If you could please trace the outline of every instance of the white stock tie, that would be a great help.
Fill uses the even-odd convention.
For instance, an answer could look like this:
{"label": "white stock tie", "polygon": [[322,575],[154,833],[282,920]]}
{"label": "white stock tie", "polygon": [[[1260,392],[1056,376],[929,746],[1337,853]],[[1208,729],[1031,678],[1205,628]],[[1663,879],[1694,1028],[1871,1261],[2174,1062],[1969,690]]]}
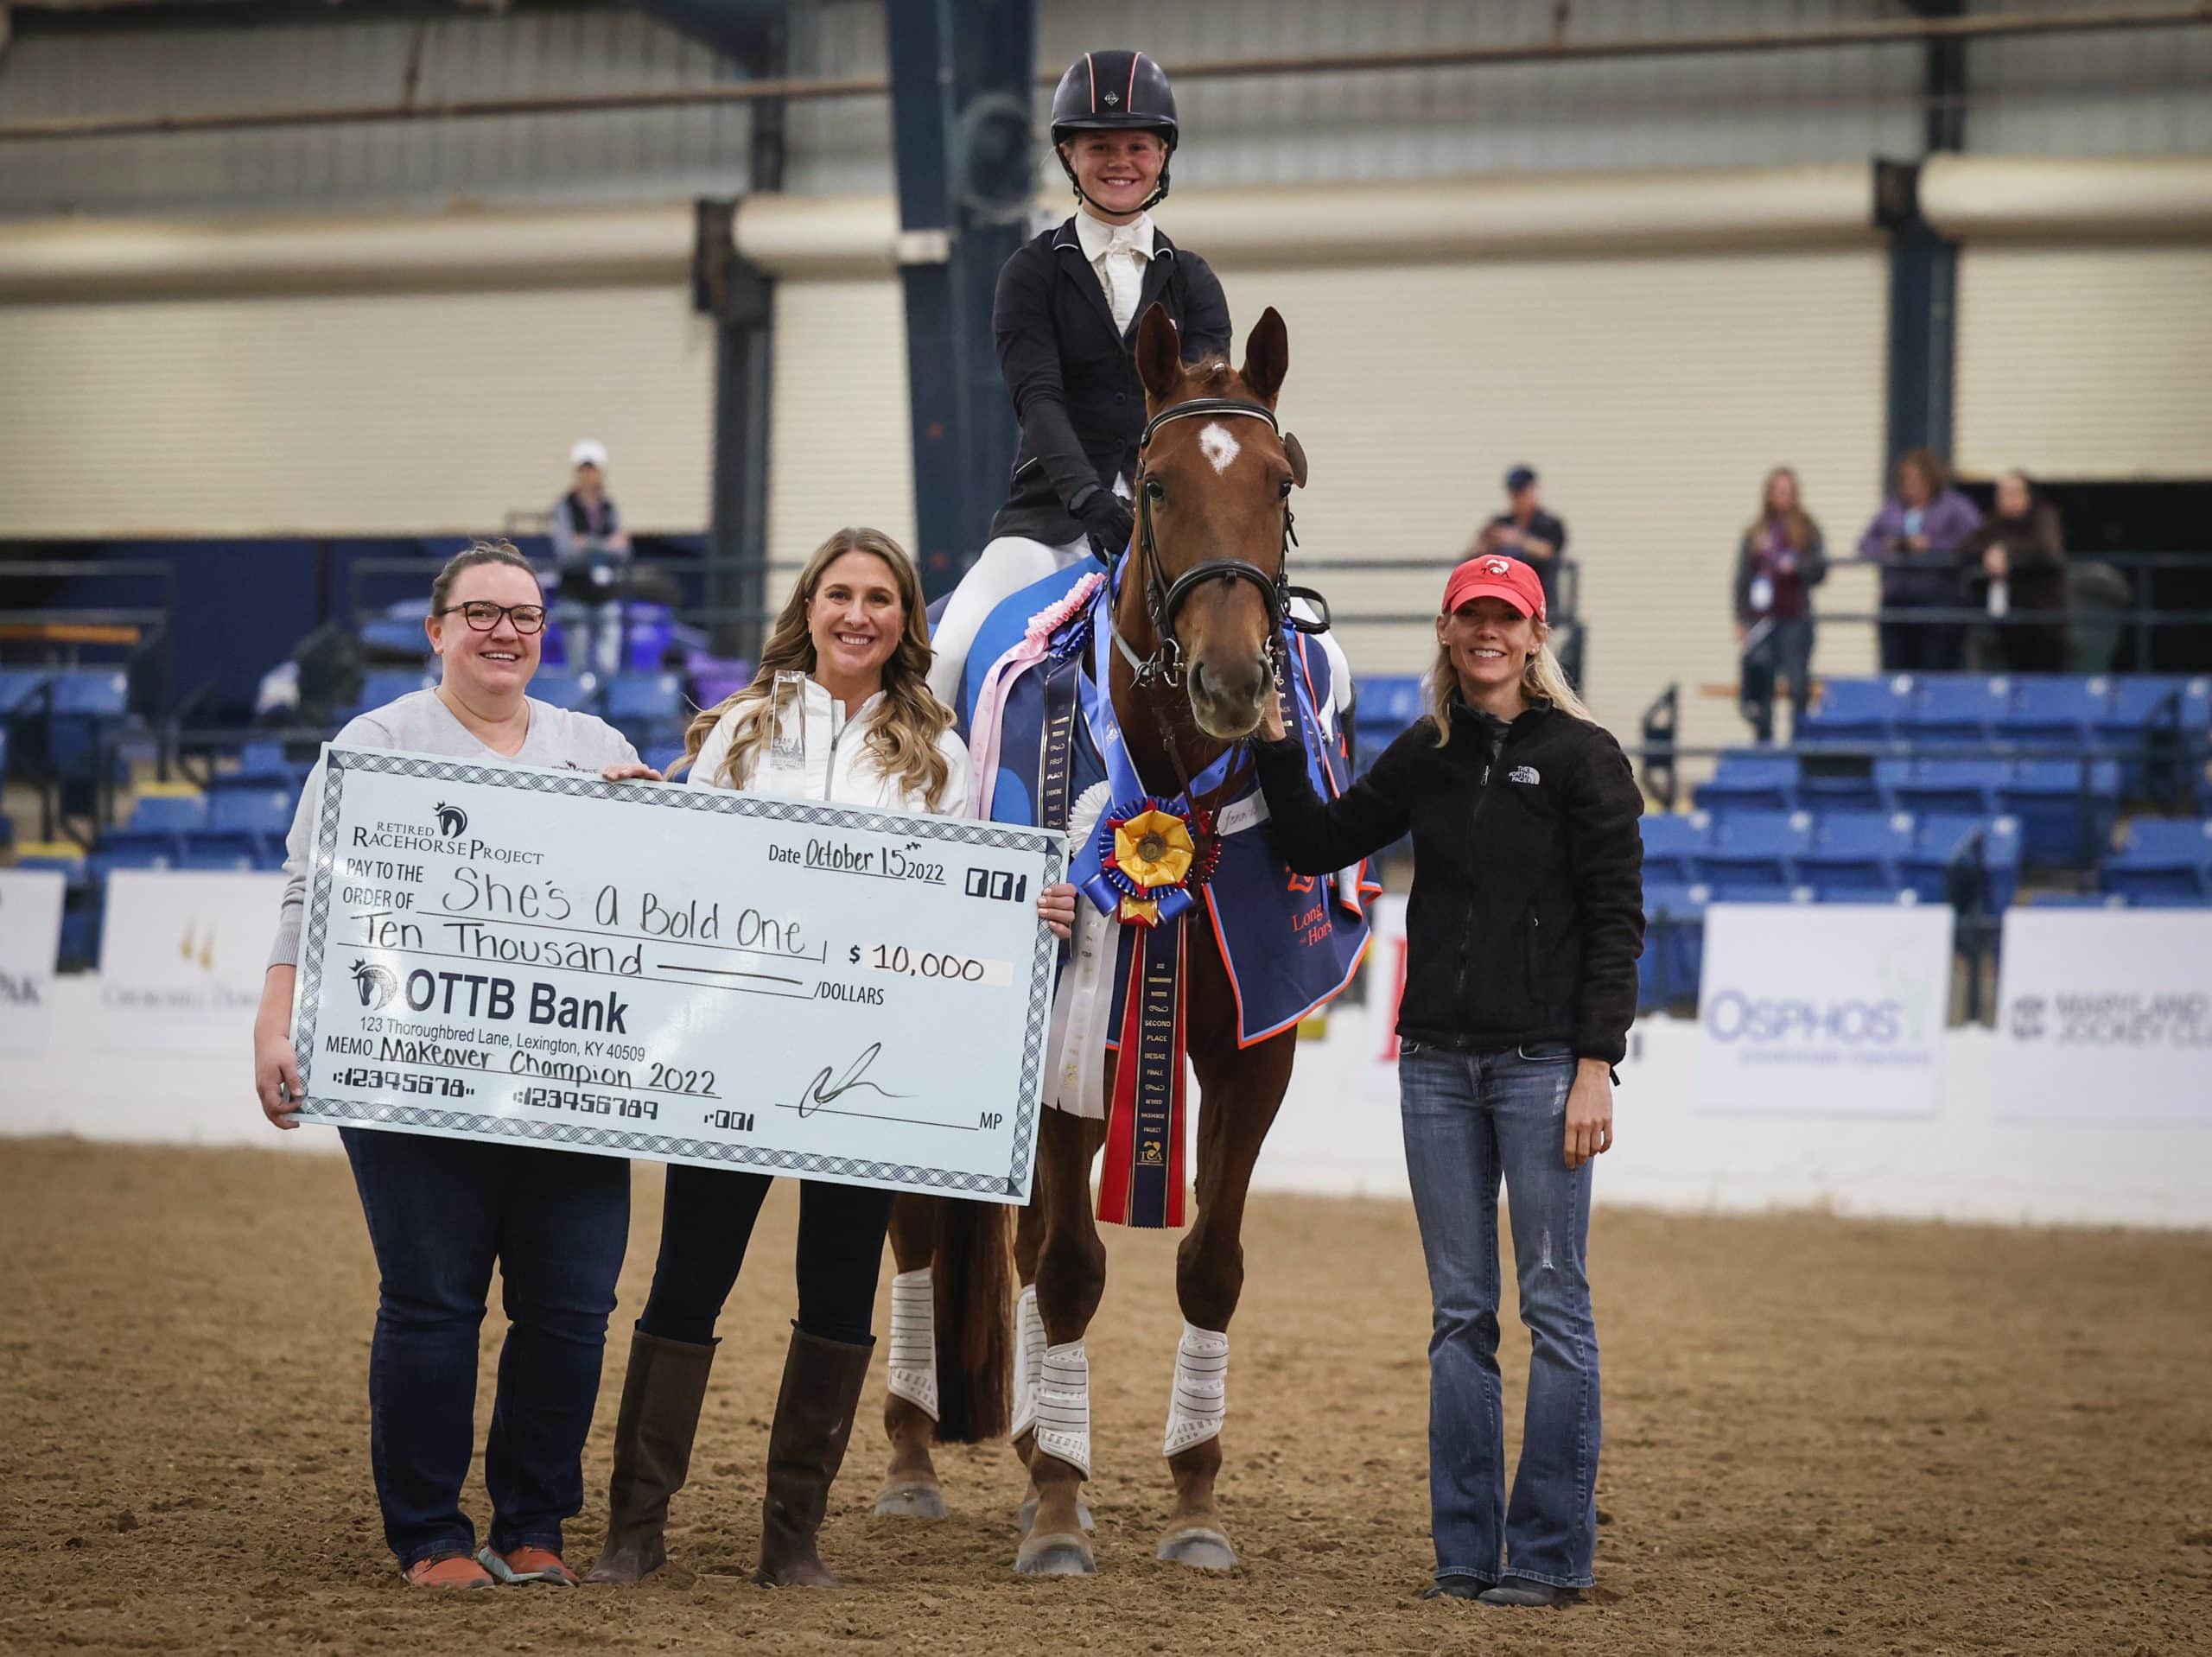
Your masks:
{"label": "white stock tie", "polygon": [[1135,314],[1147,266],[1147,256],[1129,226],[1116,226],[1100,262],[1107,295],[1116,327],[1125,333]]}

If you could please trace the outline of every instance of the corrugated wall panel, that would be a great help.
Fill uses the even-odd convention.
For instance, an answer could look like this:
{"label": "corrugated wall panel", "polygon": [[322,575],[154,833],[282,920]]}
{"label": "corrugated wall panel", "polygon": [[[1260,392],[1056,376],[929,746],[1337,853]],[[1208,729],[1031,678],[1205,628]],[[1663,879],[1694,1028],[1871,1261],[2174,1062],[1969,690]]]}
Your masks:
{"label": "corrugated wall panel", "polygon": [[2205,477],[2212,467],[2212,247],[2022,243],[1967,246],[1960,263],[1955,458],[1963,471],[1986,475],[2015,467],[2046,476],[2068,478]]}
{"label": "corrugated wall panel", "polygon": [[834,530],[851,524],[878,528],[911,549],[915,534],[903,292],[895,277],[851,280],[786,281],[777,283],[768,520],[771,602],[781,602],[792,572]]}
{"label": "corrugated wall panel", "polygon": [[693,314],[683,289],[631,286],[512,292],[237,298],[0,306],[0,536],[471,533],[497,530],[512,511],[541,511],[565,486],[567,448],[581,435],[608,443],[612,491],[636,528],[694,532],[707,524],[715,352],[710,324]]}
{"label": "corrugated wall panel", "polygon": [[[1313,478],[1298,508],[1302,549],[1310,558],[1433,557],[1433,573],[1416,577],[1320,577],[1338,610],[1432,613],[1441,577],[1483,519],[1502,507],[1502,473],[1523,460],[1541,470],[1547,500],[1567,524],[1592,629],[1588,675],[1594,710],[1625,739],[1648,702],[1672,680],[1683,682],[1687,735],[1707,742],[1741,738],[1732,704],[1694,695],[1699,684],[1734,678],[1729,587],[1735,543],[1770,465],[1795,464],[1833,548],[1848,546],[1873,508],[1881,460],[1885,265],[1878,251],[1578,260],[1223,274],[1239,328],[1273,303],[1290,324],[1292,365],[1281,409],[1310,454]],[[1344,631],[1356,670],[1408,672],[1427,665],[1433,638],[1422,620]],[[1821,640],[1819,663],[1828,671],[1857,670],[1872,660],[1868,639],[1840,627]],[[1821,600],[1837,611],[1868,607],[1864,571],[1843,570]]]}

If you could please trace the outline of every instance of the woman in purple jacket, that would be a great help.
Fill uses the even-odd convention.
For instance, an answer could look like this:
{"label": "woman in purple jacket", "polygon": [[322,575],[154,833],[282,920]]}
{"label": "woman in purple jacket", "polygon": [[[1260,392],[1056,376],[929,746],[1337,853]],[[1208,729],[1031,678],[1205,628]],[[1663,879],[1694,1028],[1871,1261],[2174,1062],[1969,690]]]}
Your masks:
{"label": "woman in purple jacket", "polygon": [[[1947,467],[1939,457],[1925,448],[1910,450],[1897,462],[1895,491],[1869,525],[1859,544],[1859,556],[1882,564],[1881,606],[1885,613],[1955,608],[1963,602],[1955,550],[1980,525],[1980,514],[1969,499],[1950,485]],[[1961,666],[1963,631],[1955,621],[1923,621],[1904,615],[1880,624],[1880,661],[1885,670],[1948,671]]]}

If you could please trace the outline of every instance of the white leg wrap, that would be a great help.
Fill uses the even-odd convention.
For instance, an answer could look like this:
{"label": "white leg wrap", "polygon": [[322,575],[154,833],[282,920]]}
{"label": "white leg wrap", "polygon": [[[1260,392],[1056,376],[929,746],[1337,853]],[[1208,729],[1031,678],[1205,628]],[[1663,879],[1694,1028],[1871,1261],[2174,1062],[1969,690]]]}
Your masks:
{"label": "white leg wrap", "polygon": [[1185,1322],[1179,1345],[1173,1386],[1162,1455],[1171,1456],[1219,1434],[1225,1413],[1225,1382],[1230,1343],[1225,1333],[1203,1330]]}
{"label": "white leg wrap", "polygon": [[934,1338],[931,1269],[927,1267],[897,1274],[893,1278],[888,1363],[888,1389],[893,1395],[906,1400],[937,1420],[940,1415]]}
{"label": "white leg wrap", "polygon": [[1087,1478],[1090,1472],[1090,1432],[1088,1359],[1084,1343],[1078,1341],[1045,1349],[1036,1398],[1035,1444],[1038,1450],[1077,1467]]}
{"label": "white leg wrap", "polygon": [[1017,1438],[1035,1424],[1037,1390],[1040,1379],[1046,1343],[1045,1327],[1038,1306],[1036,1288],[1032,1285],[1022,1288],[1017,1300],[1013,1388],[1013,1416],[1009,1436]]}

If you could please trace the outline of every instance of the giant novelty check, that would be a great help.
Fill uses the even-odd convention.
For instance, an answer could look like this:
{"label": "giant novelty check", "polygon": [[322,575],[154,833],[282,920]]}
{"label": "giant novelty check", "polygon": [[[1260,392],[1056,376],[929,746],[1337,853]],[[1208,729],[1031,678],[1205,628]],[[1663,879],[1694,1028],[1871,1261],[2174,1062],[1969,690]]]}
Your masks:
{"label": "giant novelty check", "polygon": [[306,1095],[300,1120],[639,1157],[1020,1203],[1029,1191],[1057,945],[1035,911],[1040,887],[1061,879],[1065,848],[1058,834],[972,821],[893,814],[671,784],[608,784],[588,774],[327,747],[291,1028]]}

